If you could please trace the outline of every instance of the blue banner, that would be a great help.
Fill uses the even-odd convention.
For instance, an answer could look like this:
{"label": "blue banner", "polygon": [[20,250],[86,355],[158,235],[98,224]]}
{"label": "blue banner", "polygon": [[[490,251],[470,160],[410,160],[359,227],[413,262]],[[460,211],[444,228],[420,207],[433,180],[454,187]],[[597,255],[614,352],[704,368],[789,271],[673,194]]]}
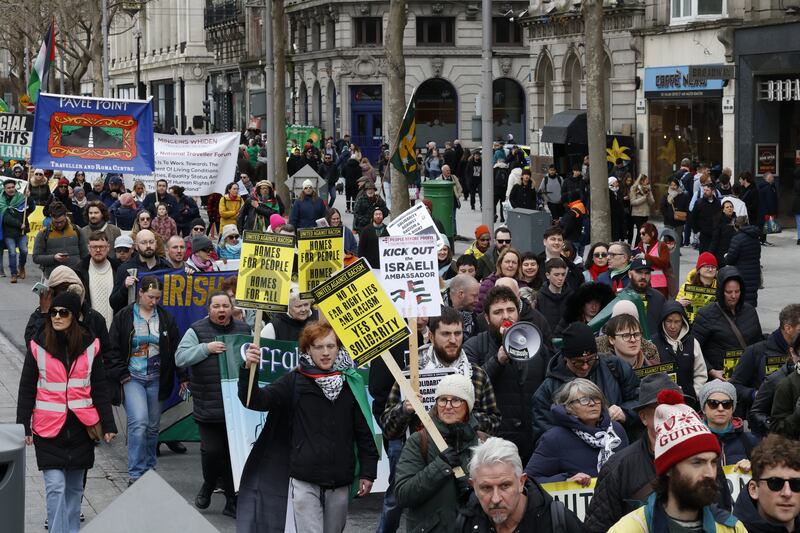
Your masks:
{"label": "blue banner", "polygon": [[32,166],[59,170],[147,174],[153,173],[155,169],[152,100],[140,101],[58,95],[41,93],[37,99],[31,153]]}

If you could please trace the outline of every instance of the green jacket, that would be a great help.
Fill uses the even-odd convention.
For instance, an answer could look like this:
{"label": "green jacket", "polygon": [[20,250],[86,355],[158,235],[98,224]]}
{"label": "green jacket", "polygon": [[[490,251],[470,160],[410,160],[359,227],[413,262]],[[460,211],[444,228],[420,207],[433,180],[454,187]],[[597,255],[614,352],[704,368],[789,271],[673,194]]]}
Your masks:
{"label": "green jacket", "polygon": [[796,404],[800,396],[800,374],[796,371],[791,373],[779,383],[775,391],[773,400],[771,416],[768,423],[770,431],[784,435],[789,438],[795,439],[800,438],[800,414],[797,409]]}
{"label": "green jacket", "polygon": [[[441,458],[432,438],[426,433],[428,446],[427,459],[422,456],[422,430],[412,434],[405,444],[395,471],[395,483],[394,488],[398,506],[407,508],[407,529],[409,533],[435,532],[448,533],[454,531],[458,507],[458,499],[455,478],[449,465]],[[434,422],[449,446],[459,451],[462,467],[466,473],[471,453],[471,448],[479,443],[477,432],[477,422],[471,415],[469,423],[463,423],[448,425],[433,417]]]}

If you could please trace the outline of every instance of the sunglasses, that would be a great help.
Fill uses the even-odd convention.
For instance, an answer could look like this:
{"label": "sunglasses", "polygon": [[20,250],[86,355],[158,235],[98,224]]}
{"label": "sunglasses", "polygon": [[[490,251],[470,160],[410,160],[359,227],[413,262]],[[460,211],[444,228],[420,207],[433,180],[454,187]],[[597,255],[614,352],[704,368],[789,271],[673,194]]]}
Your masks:
{"label": "sunglasses", "polygon": [[152,219],[149,217],[140,217],[139,220],[142,221],[148,221]]}
{"label": "sunglasses", "polygon": [[[34,173],[34,175],[38,176],[42,176],[45,174],[41,173]],[[22,170],[17,170],[14,172],[22,172]]]}
{"label": "sunglasses", "polygon": [[226,238],[232,240],[237,240],[239,239],[239,235],[230,235]]}
{"label": "sunglasses", "polygon": [[49,310],[49,316],[54,318],[57,317],[62,318],[66,318],[70,317],[72,313],[69,309],[63,308],[53,308]]}
{"label": "sunglasses", "polygon": [[205,228],[201,226],[198,226],[193,228],[193,231],[200,232],[204,232],[205,230]]}
{"label": "sunglasses", "polygon": [[753,481],[760,482],[765,482],[768,488],[773,492],[780,492],[788,481],[790,490],[795,493],[800,493],[800,478],[790,478],[786,479],[777,477],[769,477],[771,478],[756,479]]}
{"label": "sunglasses", "polygon": [[608,257],[609,254],[605,252],[597,252],[593,253],[593,255],[594,258],[603,258]]}
{"label": "sunglasses", "polygon": [[713,409],[717,409],[721,406],[727,410],[733,408],[733,400],[722,400],[708,399],[705,404]]}
{"label": "sunglasses", "polygon": [[512,242],[511,239],[496,239],[496,242],[500,244],[509,244]]}

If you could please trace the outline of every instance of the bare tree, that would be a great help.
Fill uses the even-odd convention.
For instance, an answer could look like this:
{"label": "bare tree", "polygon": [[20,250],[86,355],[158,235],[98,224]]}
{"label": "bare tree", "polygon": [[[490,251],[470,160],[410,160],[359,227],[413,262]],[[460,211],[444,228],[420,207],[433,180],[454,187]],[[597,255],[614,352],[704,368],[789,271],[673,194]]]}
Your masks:
{"label": "bare tree", "polygon": [[[388,93],[388,117],[387,130],[390,136],[387,140],[395,143],[398,139],[398,134],[406,107],[405,92],[405,80],[406,74],[403,41],[404,32],[407,24],[406,0],[390,0],[389,12],[385,46],[385,54],[387,63]],[[395,170],[390,163],[386,170],[391,178],[391,190],[392,208],[395,213],[401,213],[409,207],[408,183],[405,175]],[[397,146],[390,146],[390,153],[394,152]]]}
{"label": "bare tree", "polygon": [[274,124],[268,125],[271,131],[270,142],[274,143],[275,148],[272,152],[276,155],[274,180],[277,194],[279,195],[286,206],[290,206],[290,195],[286,184],[287,180],[286,149],[286,134],[285,130],[286,116],[285,108],[286,104],[286,48],[285,7],[284,0],[273,0],[273,11],[272,18],[273,30],[274,76]]}
{"label": "bare tree", "polygon": [[582,5],[585,30],[587,114],[587,131],[590,166],[591,228],[591,242],[609,242],[611,236],[610,225],[610,209],[608,187],[608,176],[606,160],[605,109],[602,74],[604,61],[603,32],[603,0],[583,0]]}

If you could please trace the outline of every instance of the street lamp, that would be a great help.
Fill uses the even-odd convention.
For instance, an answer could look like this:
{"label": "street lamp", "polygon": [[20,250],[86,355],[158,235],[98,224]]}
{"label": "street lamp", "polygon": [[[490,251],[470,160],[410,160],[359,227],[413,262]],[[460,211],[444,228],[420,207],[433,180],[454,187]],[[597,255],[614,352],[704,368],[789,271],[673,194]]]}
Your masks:
{"label": "street lamp", "polygon": [[138,16],[142,7],[142,2],[133,0],[135,1],[127,1],[122,3],[122,10],[128,14],[132,18],[136,15],[136,28],[134,31],[134,36],[136,40],[136,62],[135,85],[135,90],[136,98],[141,100],[146,97],[145,91],[142,91],[141,82],[141,76],[140,49],[142,33],[140,27],[140,17]]}

